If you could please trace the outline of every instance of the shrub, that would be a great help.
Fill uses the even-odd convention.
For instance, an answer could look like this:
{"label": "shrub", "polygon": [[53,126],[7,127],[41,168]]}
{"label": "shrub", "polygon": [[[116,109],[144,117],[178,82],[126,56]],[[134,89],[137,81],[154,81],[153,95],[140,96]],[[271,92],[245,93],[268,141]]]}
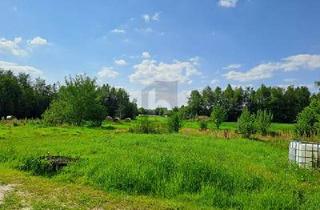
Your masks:
{"label": "shrub", "polygon": [[86,122],[92,122],[91,125],[101,125],[105,115],[105,110],[101,103],[100,104],[97,88],[96,81],[89,78],[89,77],[79,75],[74,78],[70,78],[69,80],[66,80],[66,85],[61,87],[58,94],[56,99],[51,103],[49,109],[44,113],[43,117],[45,122],[49,124],[59,124],[68,123],[78,125],[80,125]]}
{"label": "shrub", "polygon": [[24,162],[19,168],[21,170],[29,171],[33,173],[31,174],[37,175],[48,176],[52,176],[58,173],[62,168],[66,166],[70,163],[75,161],[78,159],[68,157],[60,156],[44,156],[40,157],[32,158],[27,158]]}
{"label": "shrub", "polygon": [[179,131],[182,126],[182,120],[177,112],[175,112],[170,115],[172,116],[169,116],[168,121],[168,128],[169,132],[179,132]]}
{"label": "shrub", "polygon": [[153,121],[155,120],[150,120],[148,116],[143,116],[138,119],[136,124],[131,127],[130,126],[129,132],[136,133],[152,134],[161,133],[165,130],[163,125],[159,122]]}
{"label": "shrub", "polygon": [[320,101],[315,99],[314,99],[309,106],[305,108],[302,112],[298,114],[297,121],[297,123],[295,129],[297,135],[302,136],[310,137],[319,133],[320,129]]}
{"label": "shrub", "polygon": [[29,158],[31,159],[26,159],[23,165],[21,166],[20,167],[21,170],[30,171],[35,175],[51,176],[52,175],[56,173],[56,171],[53,165],[47,160],[43,158]]}
{"label": "shrub", "polygon": [[242,112],[240,117],[238,118],[237,127],[238,125],[238,130],[242,135],[242,136],[246,138],[250,138],[250,137],[254,132],[255,134],[255,127],[254,122],[255,122],[254,118],[255,118],[249,111],[247,107],[245,107]]}
{"label": "shrub", "polygon": [[200,130],[206,130],[208,127],[208,122],[205,120],[200,120],[199,123]]}
{"label": "shrub", "polygon": [[225,119],[226,117],[226,113],[222,106],[217,105],[216,107],[215,105],[211,114],[211,118],[214,123],[216,128],[219,129],[220,127],[220,126]]}
{"label": "shrub", "polygon": [[260,134],[265,135],[266,135],[271,125],[272,119],[273,119],[273,115],[265,110],[264,111],[260,110],[258,110],[255,120],[255,125],[256,129]]}

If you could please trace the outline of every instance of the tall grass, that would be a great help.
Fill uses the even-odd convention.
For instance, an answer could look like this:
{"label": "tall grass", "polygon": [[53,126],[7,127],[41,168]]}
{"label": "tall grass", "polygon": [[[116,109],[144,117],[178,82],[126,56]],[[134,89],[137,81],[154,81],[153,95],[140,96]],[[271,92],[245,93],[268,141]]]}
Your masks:
{"label": "tall grass", "polygon": [[166,132],[166,125],[154,119],[150,118],[147,116],[142,116],[144,117],[140,117],[129,129],[129,132],[133,133],[152,134],[158,134]]}
{"label": "tall grass", "polygon": [[47,154],[80,158],[77,162],[70,164],[50,179],[94,186],[109,192],[116,192],[161,197],[178,201],[189,201],[200,207],[247,209],[317,209],[320,196],[320,176],[319,172],[304,170],[288,164],[287,157],[287,142],[280,141],[279,145],[238,139],[227,141],[205,136],[186,136],[182,134],[151,134],[119,133],[112,130],[68,127],[64,128],[45,127],[34,130],[34,126],[27,125],[16,127],[0,126],[0,161],[0,165],[12,168],[19,168],[32,159],[38,158]]}

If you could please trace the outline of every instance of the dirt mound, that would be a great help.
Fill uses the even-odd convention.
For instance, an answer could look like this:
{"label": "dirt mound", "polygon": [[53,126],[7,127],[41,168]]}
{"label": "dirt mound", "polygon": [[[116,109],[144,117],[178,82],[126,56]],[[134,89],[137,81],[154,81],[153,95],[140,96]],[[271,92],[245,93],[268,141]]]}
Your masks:
{"label": "dirt mound", "polygon": [[26,160],[24,164],[20,167],[21,170],[30,171],[34,174],[37,175],[53,176],[57,173],[62,169],[71,163],[75,162],[79,159],[65,156],[53,156],[49,155],[47,156],[43,156],[34,158],[30,158]]}

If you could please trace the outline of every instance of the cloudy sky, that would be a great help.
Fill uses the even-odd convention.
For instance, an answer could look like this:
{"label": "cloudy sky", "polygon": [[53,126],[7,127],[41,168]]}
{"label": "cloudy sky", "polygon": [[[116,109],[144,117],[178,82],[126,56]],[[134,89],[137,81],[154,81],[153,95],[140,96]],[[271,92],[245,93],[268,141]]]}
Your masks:
{"label": "cloudy sky", "polygon": [[183,104],[189,91],[202,88],[207,85],[224,87],[229,83],[235,86],[251,86],[256,87],[261,84],[282,86],[295,85],[305,85],[315,90],[313,82],[320,79],[320,0],[314,0],[173,0],[94,0],[90,1],[80,0],[0,0],[0,68],[29,73],[35,77],[44,77],[48,82],[62,81],[66,75],[84,73],[97,78],[99,83],[107,83],[128,89],[132,96],[139,100],[141,89],[158,81],[178,81],[179,104]]}

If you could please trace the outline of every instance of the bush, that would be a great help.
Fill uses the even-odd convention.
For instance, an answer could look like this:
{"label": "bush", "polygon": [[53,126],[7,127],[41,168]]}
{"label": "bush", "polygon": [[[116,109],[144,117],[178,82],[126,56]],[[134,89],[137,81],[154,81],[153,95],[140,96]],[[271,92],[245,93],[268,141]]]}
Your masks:
{"label": "bush", "polygon": [[260,134],[265,135],[266,135],[271,125],[272,119],[273,119],[273,115],[265,110],[264,111],[260,110],[258,110],[255,121],[255,125],[256,129]]}
{"label": "bush", "polygon": [[206,130],[208,127],[208,122],[205,120],[200,120],[199,123],[200,130]]}
{"label": "bush", "polygon": [[182,120],[177,112],[175,112],[170,115],[172,116],[169,116],[168,121],[168,128],[169,132],[179,132],[179,131],[182,126]]}
{"label": "bush", "polygon": [[315,99],[314,99],[309,106],[305,108],[302,112],[298,114],[296,128],[295,126],[295,131],[297,135],[301,136],[310,137],[314,135],[317,135],[320,131],[320,101]]}
{"label": "bush", "polygon": [[249,112],[248,108],[246,107],[245,107],[242,112],[240,117],[238,118],[237,127],[238,125],[238,130],[242,135],[242,136],[246,138],[250,138],[250,137],[254,132],[255,134],[255,124],[254,126],[255,119],[254,121],[255,116]]}
{"label": "bush", "polygon": [[222,124],[222,121],[223,123],[226,117],[226,113],[222,106],[217,105],[216,107],[215,105],[211,114],[211,118],[214,123],[216,128],[219,129],[221,124]]}
{"label": "bush", "polygon": [[52,176],[56,174],[71,162],[74,162],[78,159],[62,156],[43,156],[41,157],[31,158],[27,158],[24,162],[19,168],[21,170],[29,171],[33,173],[32,174],[36,175],[47,176]]}
{"label": "bush", "polygon": [[148,116],[143,116],[138,119],[136,124],[131,127],[130,126],[129,132],[136,133],[152,134],[163,133],[165,129],[164,130],[164,125],[158,122],[153,121],[155,120],[150,120]]}
{"label": "bush", "polygon": [[97,88],[96,81],[89,78],[89,77],[79,75],[74,78],[70,78],[69,80],[66,80],[66,85],[61,87],[58,94],[56,99],[51,103],[49,109],[44,113],[43,118],[46,123],[51,124],[61,124],[66,123],[78,125],[81,125],[86,122],[91,122],[91,125],[101,125],[105,115],[105,110],[101,103],[100,104]]}

